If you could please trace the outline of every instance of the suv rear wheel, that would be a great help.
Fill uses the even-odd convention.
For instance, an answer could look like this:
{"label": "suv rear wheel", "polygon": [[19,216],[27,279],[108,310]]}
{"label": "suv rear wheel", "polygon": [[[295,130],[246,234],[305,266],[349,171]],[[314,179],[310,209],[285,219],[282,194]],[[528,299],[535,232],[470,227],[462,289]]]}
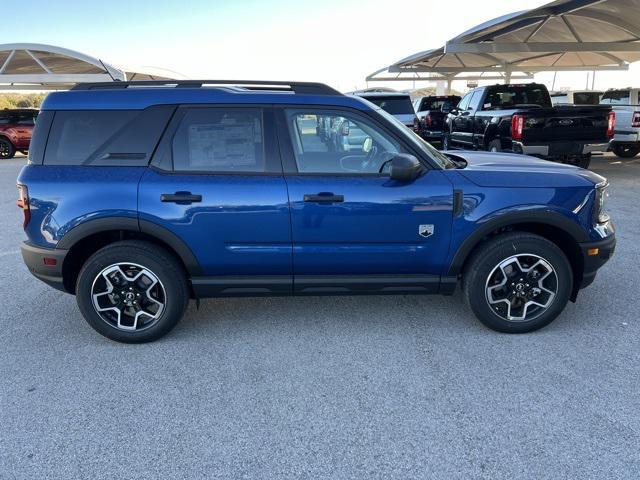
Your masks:
{"label": "suv rear wheel", "polygon": [[14,157],[16,150],[13,144],[6,138],[0,136],[0,159],[9,159]]}
{"label": "suv rear wheel", "polygon": [[99,333],[115,341],[130,343],[140,343],[153,341],[168,333],[178,322],[183,315],[189,301],[189,290],[186,276],[180,264],[169,252],[149,242],[137,241],[122,241],[107,246],[99,250],[84,263],[77,280],[76,289],[77,303],[86,321]]}
{"label": "suv rear wheel", "polygon": [[482,323],[493,330],[509,333],[526,333],[542,328],[554,320],[566,306],[572,289],[573,276],[569,263],[565,255],[555,244],[540,236],[526,233],[509,233],[494,237],[476,251],[465,269],[463,280],[463,287],[465,296],[474,313]]}

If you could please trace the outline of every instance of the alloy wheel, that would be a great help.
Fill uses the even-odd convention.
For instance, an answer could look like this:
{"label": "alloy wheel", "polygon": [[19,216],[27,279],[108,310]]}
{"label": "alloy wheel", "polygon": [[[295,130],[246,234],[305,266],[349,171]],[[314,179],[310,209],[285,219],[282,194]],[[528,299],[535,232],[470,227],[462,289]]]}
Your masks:
{"label": "alloy wheel", "polygon": [[161,281],[150,269],[133,263],[118,263],[109,266],[102,270],[93,281],[91,293],[93,307],[102,320],[116,329],[127,331],[140,331],[150,327],[156,323],[165,309],[166,299],[166,291]]}
{"label": "alloy wheel", "polygon": [[496,266],[488,276],[485,288],[486,299],[494,314],[505,320],[513,322],[523,322],[532,320],[543,314],[551,305],[558,292],[558,277],[552,265],[542,257],[532,254],[518,254],[505,259]]}

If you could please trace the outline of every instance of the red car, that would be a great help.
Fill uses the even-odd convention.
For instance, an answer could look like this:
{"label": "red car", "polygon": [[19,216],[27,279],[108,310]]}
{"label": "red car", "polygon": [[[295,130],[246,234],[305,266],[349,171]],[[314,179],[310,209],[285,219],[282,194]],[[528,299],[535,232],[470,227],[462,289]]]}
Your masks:
{"label": "red car", "polygon": [[39,111],[35,109],[5,109],[0,111],[0,159],[8,159],[13,157],[17,150],[26,154],[29,148],[33,128]]}

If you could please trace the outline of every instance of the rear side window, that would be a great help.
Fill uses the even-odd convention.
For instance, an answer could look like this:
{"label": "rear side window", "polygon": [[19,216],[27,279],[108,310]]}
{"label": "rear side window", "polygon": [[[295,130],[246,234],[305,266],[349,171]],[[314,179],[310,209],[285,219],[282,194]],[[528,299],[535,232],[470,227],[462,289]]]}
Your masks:
{"label": "rear side window", "polygon": [[175,107],[171,106],[155,106],[142,110],[62,111],[55,112],[45,152],[44,163],[48,165],[140,166],[147,165],[155,147]]}
{"label": "rear side window", "polygon": [[262,109],[256,108],[230,107],[213,107],[209,108],[195,108],[187,110],[173,138],[172,147],[174,171],[194,171],[215,173],[238,172],[265,172],[265,160]]}
{"label": "rear side window", "polygon": [[138,111],[114,111],[60,111],[56,112],[53,124],[50,133],[45,155],[45,164],[54,165],[80,165],[85,164],[93,152],[112,137],[136,115]]}

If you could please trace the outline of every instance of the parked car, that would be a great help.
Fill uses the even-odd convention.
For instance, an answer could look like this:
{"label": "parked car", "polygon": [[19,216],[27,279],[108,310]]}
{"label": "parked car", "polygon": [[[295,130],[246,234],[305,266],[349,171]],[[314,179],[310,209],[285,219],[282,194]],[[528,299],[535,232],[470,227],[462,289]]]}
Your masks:
{"label": "parked car", "polygon": [[409,93],[395,92],[356,92],[353,94],[367,100],[391,114],[407,127],[413,129],[417,117],[411,101]]}
{"label": "parked car", "polygon": [[451,110],[458,105],[462,97],[455,95],[451,95],[439,96],[433,95],[415,99],[413,103],[417,118],[414,130],[417,133],[424,139],[430,143],[441,144],[445,123],[446,117]]}
{"label": "parked car", "polygon": [[615,116],[610,107],[600,105],[584,106],[552,106],[548,90],[541,84],[503,84],[476,88],[467,93],[456,108],[449,113],[443,141],[444,149],[457,148],[520,153],[588,168],[592,153],[607,151],[614,130]]}
{"label": "parked car", "polygon": [[13,158],[16,152],[19,151],[26,154],[29,148],[33,127],[39,111],[35,109],[4,109],[0,111],[0,159],[6,159]]}
{"label": "parked car", "polygon": [[614,136],[610,143],[611,149],[616,156],[624,158],[632,158],[640,153],[640,103],[638,95],[640,89],[636,88],[626,88],[624,89],[612,89],[605,92],[601,100],[602,104],[611,106],[616,116],[616,122]]}
{"label": "parked car", "polygon": [[598,105],[604,92],[592,90],[579,90],[574,91],[552,91],[550,94],[552,105],[561,105],[565,104],[576,105]]}
{"label": "parked car", "polygon": [[[592,172],[524,156],[471,152],[440,153],[379,107],[321,84],[250,81],[230,89],[225,82],[170,81],[82,84],[71,91],[47,95],[33,135],[34,148],[18,179],[19,206],[23,211],[27,240],[22,246],[23,259],[33,275],[55,288],[75,295],[82,315],[103,336],[122,342],[145,342],[159,338],[171,330],[181,318],[190,299],[227,296],[434,293],[451,294],[460,284],[473,312],[488,328],[520,334],[546,326],[588,285],[615,250],[614,228],[606,212],[607,180]],[[357,151],[330,150],[316,127],[324,117],[347,120],[368,136]]]}

